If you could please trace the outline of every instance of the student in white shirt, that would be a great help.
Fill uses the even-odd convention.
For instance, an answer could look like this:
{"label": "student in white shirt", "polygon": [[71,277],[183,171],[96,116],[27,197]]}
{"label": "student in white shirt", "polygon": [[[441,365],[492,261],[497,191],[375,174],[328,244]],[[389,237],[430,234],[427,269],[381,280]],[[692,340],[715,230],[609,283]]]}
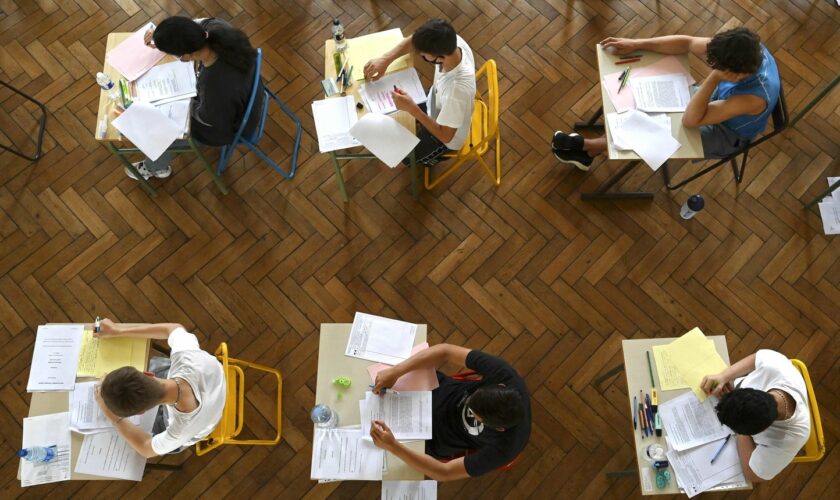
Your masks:
{"label": "student in white shirt", "polygon": [[719,420],[737,434],[737,446],[745,476],[752,482],[770,480],[789,464],[810,437],[811,423],[806,385],[802,376],[787,357],[775,351],[762,349],[734,364],[720,373],[704,377],[701,386],[706,393],[721,397],[716,409]]}
{"label": "student in white shirt", "polygon": [[[107,374],[96,390],[97,400],[104,414],[123,438],[140,454],[148,458],[181,450],[207,436],[218,425],[225,403],[226,385],[222,365],[214,356],[200,349],[197,338],[178,324],[169,323],[134,326],[120,325],[106,319],[101,322],[101,332],[94,335],[101,338],[112,337],[136,337],[167,340],[171,349],[169,370],[166,378],[157,378],[152,373],[139,371],[132,367],[123,367]],[[156,422],[154,437],[125,418],[140,414],[162,404],[168,415],[160,425]]]}
{"label": "student in white shirt", "polygon": [[381,57],[367,62],[364,68],[365,78],[375,80],[384,75],[389,65],[399,57],[408,54],[412,48],[424,61],[435,65],[434,81],[430,89],[425,107],[418,106],[410,97],[398,90],[391,93],[397,109],[410,113],[420,124],[418,135],[420,142],[414,149],[416,162],[430,166],[437,163],[441,155],[451,150],[459,150],[468,138],[473,110],[476,90],[475,65],[472,50],[446,20],[434,19],[423,24],[415,32]]}

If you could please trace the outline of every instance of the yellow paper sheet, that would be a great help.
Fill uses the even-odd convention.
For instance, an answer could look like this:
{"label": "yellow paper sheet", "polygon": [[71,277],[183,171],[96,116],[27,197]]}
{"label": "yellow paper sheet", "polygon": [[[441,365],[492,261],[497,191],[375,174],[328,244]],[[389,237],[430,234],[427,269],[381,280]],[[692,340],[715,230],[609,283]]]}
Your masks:
{"label": "yellow paper sheet", "polygon": [[77,377],[100,377],[109,372],[124,366],[132,366],[140,370],[145,370],[145,361],[149,340],[141,338],[95,338],[92,331],[86,329],[83,336],[82,345],[77,373]]}
{"label": "yellow paper sheet", "polygon": [[[347,64],[347,69],[353,68],[353,76],[355,80],[364,80],[363,68],[368,61],[381,56],[393,48],[404,39],[400,28],[371,34],[347,40],[347,48],[345,53],[349,60]],[[387,67],[387,74],[407,68],[409,55],[405,55],[398,58]]]}
{"label": "yellow paper sheet", "polygon": [[715,348],[713,342],[705,336],[699,328],[695,328],[668,345],[654,347],[654,354],[662,390],[668,390],[689,387],[702,403],[707,397],[700,387],[703,377],[707,375],[718,373],[727,367]]}

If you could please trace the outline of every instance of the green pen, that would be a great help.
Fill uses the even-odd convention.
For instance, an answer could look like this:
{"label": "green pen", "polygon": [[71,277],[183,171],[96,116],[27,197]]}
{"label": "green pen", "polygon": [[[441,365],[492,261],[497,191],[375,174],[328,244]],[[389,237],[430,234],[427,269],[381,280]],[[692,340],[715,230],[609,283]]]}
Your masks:
{"label": "green pen", "polygon": [[624,77],[622,81],[618,90],[619,94],[623,88],[624,88],[629,78],[631,69],[632,68],[628,67],[624,75]]}
{"label": "green pen", "polygon": [[650,357],[650,351],[646,351],[648,368],[649,368],[649,373],[652,387],[655,387],[654,376],[653,378],[652,367]]}

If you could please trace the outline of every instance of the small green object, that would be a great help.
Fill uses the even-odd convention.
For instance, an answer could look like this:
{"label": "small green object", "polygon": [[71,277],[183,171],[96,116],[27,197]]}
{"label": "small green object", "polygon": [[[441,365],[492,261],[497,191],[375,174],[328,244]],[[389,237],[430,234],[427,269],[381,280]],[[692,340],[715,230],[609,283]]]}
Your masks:
{"label": "small green object", "polygon": [[650,378],[652,387],[655,387],[654,376],[653,378],[652,367],[650,357],[650,351],[646,351],[647,357],[647,362],[649,370]]}
{"label": "small green object", "polygon": [[341,388],[346,389],[350,387],[351,385],[351,379],[345,376],[341,376],[333,380],[333,383]]}

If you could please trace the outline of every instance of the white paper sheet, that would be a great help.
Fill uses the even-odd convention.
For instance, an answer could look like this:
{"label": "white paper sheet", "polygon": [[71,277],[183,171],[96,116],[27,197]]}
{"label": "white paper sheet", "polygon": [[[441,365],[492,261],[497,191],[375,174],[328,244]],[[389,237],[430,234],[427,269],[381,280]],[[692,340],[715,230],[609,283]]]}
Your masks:
{"label": "white paper sheet", "polygon": [[113,121],[113,125],[142,151],[150,160],[157,160],[174,141],[183,134],[183,127],[176,124],[157,108],[151,104],[141,101],[135,101],[132,105]]}
{"label": "white paper sheet", "polygon": [[365,313],[357,312],[354,318],[348,343],[344,355],[393,365],[405,360],[410,356],[418,325],[397,320],[377,316]]}
{"label": "white paper sheet", "polygon": [[155,107],[159,110],[185,133],[189,131],[190,105],[191,99],[187,98],[185,99],[179,99],[171,102],[160,104],[156,104]]}
{"label": "white paper sheet", "polygon": [[627,142],[630,147],[655,171],[672,155],[682,146],[671,134],[670,127],[665,128],[658,122],[646,114],[636,110],[627,111],[628,116],[621,129],[622,140]]}
{"label": "white paper sheet", "polygon": [[[825,198],[822,202],[831,202],[840,205],[840,188],[833,190],[830,196]],[[840,177],[828,177],[827,179],[828,183],[828,187],[830,187],[837,182],[840,181]]]}
{"label": "white paper sheet", "polygon": [[27,392],[69,391],[74,387],[84,328],[84,325],[40,325],[37,331],[33,355],[27,387]]}
{"label": "white paper sheet", "polygon": [[341,428],[325,429],[315,428],[313,440],[313,450],[311,470],[311,479],[344,480],[381,480],[384,455],[384,451],[378,448],[369,440],[363,439],[362,429],[358,428]]}
{"label": "white paper sheet", "polygon": [[357,115],[354,98],[350,96],[326,99],[312,102],[312,108],[319,146],[319,151],[323,153],[362,145],[350,133],[351,128],[357,121]]}
{"label": "white paper sheet", "polygon": [[432,391],[420,391],[400,392],[386,391],[381,397],[368,390],[364,400],[360,401],[360,411],[363,435],[369,436],[373,420],[381,420],[390,428],[397,440],[425,440],[432,439]]}
{"label": "white paper sheet", "polygon": [[151,68],[142,76],[132,83],[133,97],[135,101],[142,101],[150,103],[158,103],[165,99],[189,97],[196,95],[196,77],[193,62],[174,61],[169,63],[158,65]]}
{"label": "white paper sheet", "polygon": [[409,95],[416,104],[426,102],[427,97],[415,68],[409,68],[404,70],[387,74],[378,80],[364,83],[361,88],[360,94],[370,112],[377,113],[391,113],[397,111],[393,101],[391,93],[395,86]]}
{"label": "white paper sheet", "polygon": [[414,148],[420,142],[418,138],[394,119],[389,116],[375,113],[369,113],[364,116],[350,129],[350,133],[373,154],[391,168],[396,167]]}
{"label": "white paper sheet", "polygon": [[[70,394],[70,426],[71,430],[84,434],[88,434],[107,431],[113,429],[112,425],[102,412],[100,407],[95,398],[95,386],[99,383],[95,381],[89,382],[77,382],[74,389]],[[128,419],[136,425],[140,425],[140,416],[132,416]],[[155,407],[154,412],[158,411]]]}
{"label": "white paper sheet", "polygon": [[166,54],[158,50],[145,45],[144,38],[146,32],[155,29],[155,23],[149,22],[106,54],[106,61],[123,75],[129,81],[135,80],[159,62]]}
{"label": "white paper sheet", "polygon": [[680,451],[714,441],[725,437],[733,431],[720,423],[713,408],[718,403],[715,397],[709,397],[701,404],[693,392],[688,392],[665,403],[659,403],[658,409],[670,446],[675,450]]}
{"label": "white paper sheet", "polygon": [[[624,112],[622,113],[606,113],[607,120],[610,133],[610,139],[614,146],[618,150],[633,150],[633,144],[625,137],[626,133],[623,129],[625,123],[632,113]],[[671,119],[669,115],[662,113],[647,115],[658,123],[664,130],[671,131]]]}
{"label": "white paper sheet", "polygon": [[[100,433],[85,435],[79,452],[79,456],[74,472],[128,480],[140,481],[143,475],[146,462],[145,458],[134,450],[115,430]],[[157,406],[139,417],[139,426],[147,432],[151,432],[157,411]]]}
{"label": "white paper sheet", "polygon": [[818,204],[825,234],[827,235],[840,234],[840,203],[829,202],[831,203],[823,202]]}
{"label": "white paper sheet", "polygon": [[722,441],[718,440],[684,451],[669,450],[666,454],[670,464],[673,468],[680,487],[682,487],[689,498],[723,483],[746,483],[737,450],[736,439],[730,439],[714,463],[711,463],[711,459],[720,447]]}
{"label": "white paper sheet", "polygon": [[652,112],[680,112],[684,111],[690,99],[687,80],[684,74],[671,74],[637,78],[631,79],[630,83],[637,110]]}
{"label": "white paper sheet", "polygon": [[382,481],[381,500],[435,500],[437,497],[437,482],[433,480],[425,480],[423,481]]}
{"label": "white paper sheet", "polygon": [[32,417],[23,418],[22,448],[26,448],[34,446],[57,446],[57,452],[55,458],[47,463],[34,463],[21,459],[21,465],[20,474],[22,487],[55,482],[69,480],[71,475],[70,469],[71,457],[71,435],[69,427],[69,412],[65,412]]}

